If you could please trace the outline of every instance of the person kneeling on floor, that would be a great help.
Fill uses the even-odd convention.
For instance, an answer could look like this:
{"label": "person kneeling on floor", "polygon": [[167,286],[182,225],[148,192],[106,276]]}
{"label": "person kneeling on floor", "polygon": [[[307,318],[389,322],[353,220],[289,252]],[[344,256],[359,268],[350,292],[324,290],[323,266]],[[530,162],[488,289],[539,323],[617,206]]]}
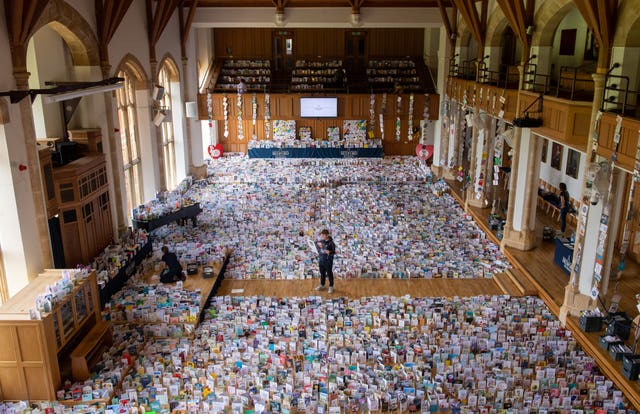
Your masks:
{"label": "person kneeling on floor", "polygon": [[168,246],[163,246],[162,249],[163,255],[162,260],[165,264],[165,268],[162,272],[160,276],[160,281],[163,283],[172,283],[178,281],[185,281],[186,277],[183,273],[183,269],[175,253],[169,251]]}

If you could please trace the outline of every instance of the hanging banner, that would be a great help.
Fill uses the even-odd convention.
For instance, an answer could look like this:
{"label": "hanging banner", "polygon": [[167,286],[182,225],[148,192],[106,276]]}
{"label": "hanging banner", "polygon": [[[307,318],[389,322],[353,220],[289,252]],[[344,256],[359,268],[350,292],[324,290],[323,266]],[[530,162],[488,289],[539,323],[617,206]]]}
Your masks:
{"label": "hanging banner", "polygon": [[229,135],[229,113],[228,102],[228,98],[226,94],[224,94],[223,97],[223,108],[224,128],[224,132],[223,134],[226,139]]}
{"label": "hanging banner", "polygon": [[265,101],[265,114],[264,118],[265,124],[264,126],[265,130],[265,139],[269,140],[270,138],[271,132],[270,111],[270,96],[267,92],[264,97]]}
{"label": "hanging banner", "polygon": [[413,93],[411,93],[409,99],[408,119],[407,123],[408,127],[407,128],[407,136],[409,141],[413,140],[414,133],[413,128],[413,118],[414,104],[414,100],[415,98]]}
{"label": "hanging banner", "polygon": [[243,111],[242,100],[242,94],[238,92],[237,97],[237,137],[240,141],[244,139],[243,124],[243,116],[242,109]]}

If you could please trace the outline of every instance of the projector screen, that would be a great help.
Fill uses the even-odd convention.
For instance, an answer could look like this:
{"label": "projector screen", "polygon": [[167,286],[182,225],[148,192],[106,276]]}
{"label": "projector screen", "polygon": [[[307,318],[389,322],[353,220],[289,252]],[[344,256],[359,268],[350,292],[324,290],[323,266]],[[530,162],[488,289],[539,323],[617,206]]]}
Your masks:
{"label": "projector screen", "polygon": [[312,98],[302,97],[300,100],[300,116],[304,118],[335,118],[338,116],[337,103],[337,97],[332,97]]}

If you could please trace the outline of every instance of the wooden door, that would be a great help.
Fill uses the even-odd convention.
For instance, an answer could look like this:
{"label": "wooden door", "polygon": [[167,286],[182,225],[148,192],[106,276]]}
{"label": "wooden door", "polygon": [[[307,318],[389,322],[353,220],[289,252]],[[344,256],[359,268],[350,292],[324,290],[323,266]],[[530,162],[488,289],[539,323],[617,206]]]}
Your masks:
{"label": "wooden door", "polygon": [[355,73],[364,72],[366,68],[367,60],[367,31],[345,31],[345,66],[349,72]]}
{"label": "wooden door", "polygon": [[293,70],[295,61],[295,47],[294,34],[292,31],[284,30],[277,30],[273,32],[273,59],[274,71],[276,74],[289,73]]}

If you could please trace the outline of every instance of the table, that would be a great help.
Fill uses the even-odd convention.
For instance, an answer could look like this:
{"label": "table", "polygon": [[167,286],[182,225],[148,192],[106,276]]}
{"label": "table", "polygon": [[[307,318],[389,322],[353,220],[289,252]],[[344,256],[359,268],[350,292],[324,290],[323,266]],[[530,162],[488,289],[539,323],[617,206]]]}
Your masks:
{"label": "table", "polygon": [[136,269],[140,264],[144,258],[150,254],[152,250],[152,240],[149,238],[146,243],[139,248],[133,255],[129,257],[125,264],[121,267],[117,274],[112,278],[101,288],[99,293],[101,308],[104,308],[105,304],[111,299],[111,297],[121,289],[129,278],[135,273]]}
{"label": "table", "polygon": [[384,156],[382,148],[302,148],[290,148],[253,148],[248,150],[249,158],[368,158],[380,158]]}
{"label": "table", "polygon": [[188,219],[191,219],[194,225],[196,224],[196,217],[202,210],[198,202],[194,204],[187,206],[158,218],[150,220],[132,220],[132,225],[134,229],[143,229],[150,231],[170,223]]}
{"label": "table", "polygon": [[568,239],[564,238],[555,238],[555,243],[554,262],[559,266],[560,266],[565,273],[570,274],[572,266],[573,254],[574,250],[573,245]]}

